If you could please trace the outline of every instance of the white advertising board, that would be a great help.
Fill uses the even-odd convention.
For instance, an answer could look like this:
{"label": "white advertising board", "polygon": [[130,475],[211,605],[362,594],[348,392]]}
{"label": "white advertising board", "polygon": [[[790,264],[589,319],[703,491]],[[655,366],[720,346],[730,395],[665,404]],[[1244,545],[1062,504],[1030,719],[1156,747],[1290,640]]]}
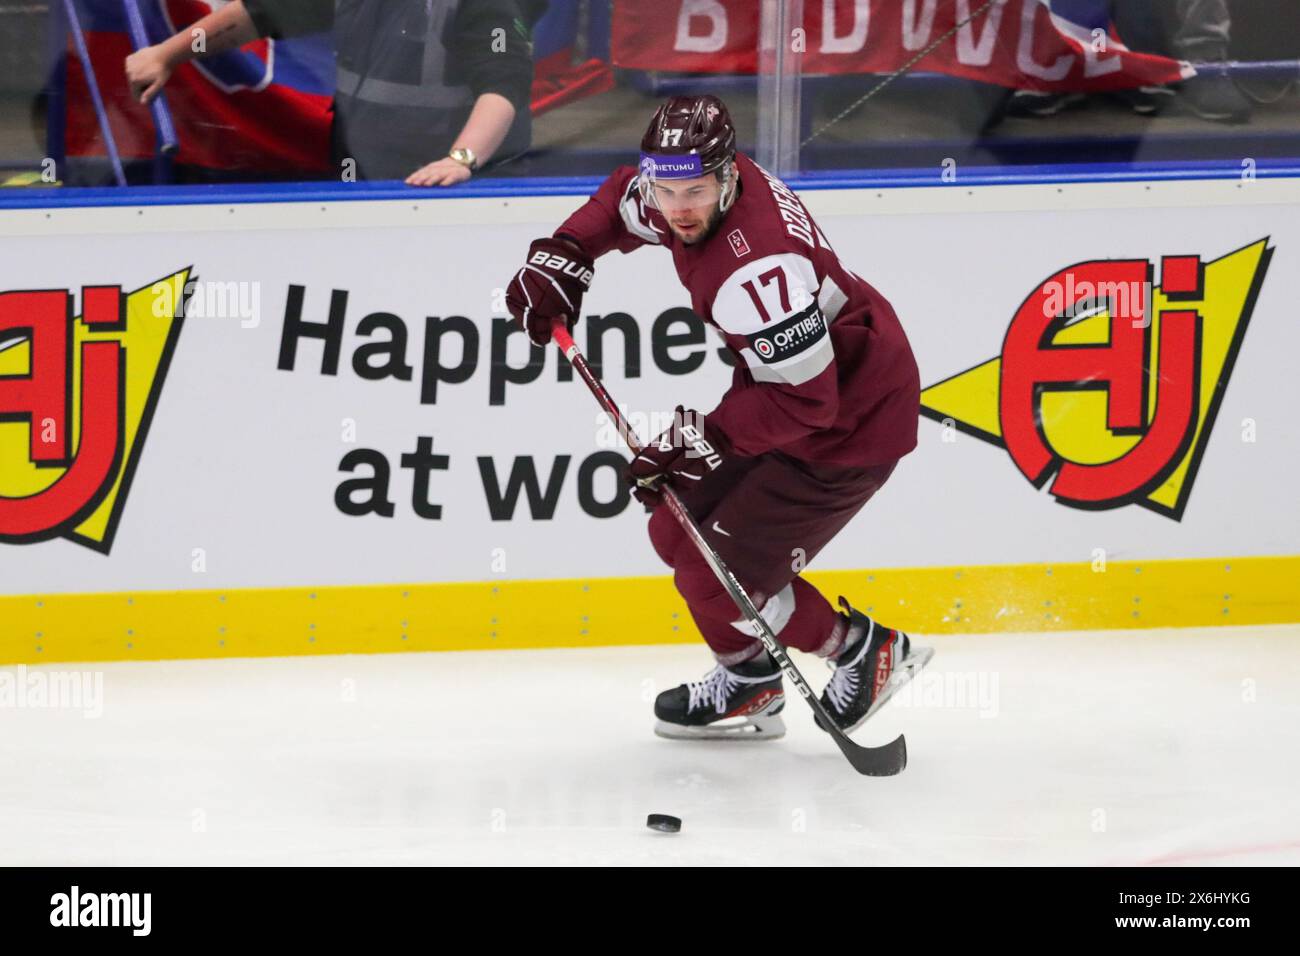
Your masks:
{"label": "white advertising board", "polygon": [[[664,572],[645,535],[646,515],[619,487],[615,435],[554,348],[532,369],[524,335],[510,332],[501,295],[533,237],[549,233],[582,198],[87,209],[7,214],[0,242],[0,594],[650,575]],[[1115,559],[1287,555],[1300,545],[1295,469],[1300,460],[1299,404],[1300,184],[1292,180],[808,192],[804,199],[842,258],[892,301],[913,344],[926,392],[919,447],[814,566],[842,569],[1087,560],[1099,548]],[[688,300],[663,249],[601,258],[577,336],[641,428],[654,430],[677,403],[708,411],[731,381],[714,336],[686,311]],[[1080,309],[1033,349],[1024,328],[1045,297],[1087,298],[1086,281],[1117,282],[1147,303],[1136,353],[1109,339],[1107,313]],[[43,394],[60,453],[36,463],[41,429],[14,411],[32,404],[33,367],[47,371],[64,357],[66,394]],[[97,477],[93,461],[62,501],[52,489],[74,477],[68,458],[86,448],[83,420],[117,436]],[[34,353],[32,329],[60,307],[76,315],[62,353]],[[1119,400],[1099,386],[1136,393],[1137,432],[1108,420]],[[1072,386],[1053,377],[1052,355],[1089,351]],[[116,300],[102,286],[125,292],[126,331],[83,321],[112,322]],[[183,322],[173,322],[168,306],[186,278],[193,281]],[[113,341],[125,357],[121,381],[92,380],[109,366]],[[117,426],[88,403],[122,395]],[[1032,482],[1021,467],[1039,453],[1053,460]],[[1002,363],[1014,363],[1016,388],[1040,397],[1016,399]],[[1168,421],[1190,402],[1190,424]]]}

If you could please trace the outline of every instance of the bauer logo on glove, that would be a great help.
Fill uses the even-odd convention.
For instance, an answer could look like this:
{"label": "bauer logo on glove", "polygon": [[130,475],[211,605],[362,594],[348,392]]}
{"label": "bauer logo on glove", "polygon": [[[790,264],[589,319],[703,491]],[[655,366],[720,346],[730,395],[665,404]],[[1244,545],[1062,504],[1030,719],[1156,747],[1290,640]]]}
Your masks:
{"label": "bauer logo on glove", "polygon": [[635,497],[649,508],[658,505],[661,494],[661,485],[665,482],[683,487],[690,487],[721,466],[730,449],[730,442],[720,429],[708,422],[703,414],[677,406],[672,425],[644,447],[631,461],[625,473],[625,479]]}
{"label": "bauer logo on glove", "polygon": [[581,313],[582,299],[594,276],[594,262],[577,243],[562,237],[545,237],[532,242],[525,264],[515,275],[507,288],[506,303],[511,316],[527,333],[535,346],[546,346],[550,341],[553,318],[563,317],[571,331]]}
{"label": "bauer logo on glove", "polygon": [[590,289],[590,284],[594,276],[594,270],[585,266],[581,263],[544,250],[539,250],[530,256],[529,263],[577,279],[586,289]]}
{"label": "bauer logo on glove", "polygon": [[693,457],[703,459],[711,471],[721,465],[722,457],[718,450],[708,441],[704,432],[690,424],[684,424],[681,428],[681,437],[687,445],[686,454],[687,459]]}

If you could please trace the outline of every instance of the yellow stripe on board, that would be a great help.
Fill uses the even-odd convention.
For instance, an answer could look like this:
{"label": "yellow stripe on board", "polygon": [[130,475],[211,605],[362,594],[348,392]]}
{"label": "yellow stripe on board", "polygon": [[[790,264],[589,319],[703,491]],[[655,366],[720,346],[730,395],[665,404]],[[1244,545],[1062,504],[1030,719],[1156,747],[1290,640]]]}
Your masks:
{"label": "yellow stripe on board", "polygon": [[[0,664],[565,647],[687,643],[701,639],[667,576],[657,577],[232,590],[0,596]],[[884,624],[919,634],[1085,630],[1115,628],[1264,624],[1300,621],[1300,556],[1110,562],[1102,572],[1082,563],[810,572],[807,578],[830,596],[842,594]]]}

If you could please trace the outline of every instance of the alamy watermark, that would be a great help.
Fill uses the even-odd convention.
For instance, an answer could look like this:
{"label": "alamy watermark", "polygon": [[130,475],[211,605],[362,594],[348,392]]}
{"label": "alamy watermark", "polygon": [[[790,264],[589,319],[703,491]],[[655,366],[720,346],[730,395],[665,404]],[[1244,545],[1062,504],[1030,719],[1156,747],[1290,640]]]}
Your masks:
{"label": "alamy watermark", "polygon": [[[184,284],[182,295],[184,305],[183,314],[186,319],[210,318],[239,320],[241,328],[257,328],[261,322],[261,283],[257,281],[222,281],[191,279]],[[158,317],[177,315],[180,304],[176,300],[176,287],[170,280],[155,283],[151,290],[153,314]]]}
{"label": "alamy watermark", "polygon": [[148,936],[151,931],[151,912],[152,894],[148,892],[118,893],[103,893],[83,892],[78,885],[72,885],[68,893],[55,893],[50,899],[51,911],[49,919],[51,926],[71,928],[86,927],[116,927],[129,928],[134,936]]}
{"label": "alamy watermark", "polygon": [[54,670],[46,668],[29,669],[23,664],[15,668],[0,670],[0,709],[42,709],[81,710],[86,719],[99,719],[103,713],[103,672]]}
{"label": "alamy watermark", "polygon": [[1076,281],[1073,272],[1067,274],[1064,282],[1049,282],[1043,286],[1043,309],[1046,316],[1080,319],[1106,311],[1116,318],[1130,320],[1135,328],[1146,328],[1150,323],[1150,306],[1153,290],[1151,282],[1112,281],[1108,282]]}
{"label": "alamy watermark", "polygon": [[974,671],[968,672],[924,670],[900,689],[890,698],[890,706],[947,709],[968,709],[977,710],[981,718],[996,718],[1000,711],[999,676],[997,672]]}

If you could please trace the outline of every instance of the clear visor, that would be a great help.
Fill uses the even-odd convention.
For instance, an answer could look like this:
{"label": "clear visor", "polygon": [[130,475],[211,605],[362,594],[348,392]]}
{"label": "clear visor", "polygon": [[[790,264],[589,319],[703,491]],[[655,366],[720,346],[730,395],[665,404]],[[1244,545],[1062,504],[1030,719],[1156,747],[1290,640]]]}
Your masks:
{"label": "clear visor", "polygon": [[722,186],[715,174],[711,172],[703,176],[687,179],[656,178],[645,173],[641,174],[639,185],[642,198],[647,204],[669,216],[675,212],[689,212],[709,209],[718,204],[722,197]]}

